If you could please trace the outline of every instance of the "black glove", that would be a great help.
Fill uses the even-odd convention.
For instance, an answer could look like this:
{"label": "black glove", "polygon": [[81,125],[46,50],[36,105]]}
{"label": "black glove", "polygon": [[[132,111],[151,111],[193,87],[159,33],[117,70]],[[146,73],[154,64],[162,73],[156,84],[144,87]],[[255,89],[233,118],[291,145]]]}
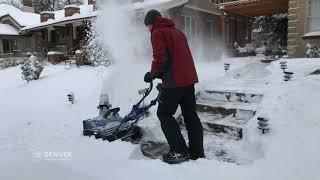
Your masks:
{"label": "black glove", "polygon": [[151,73],[149,72],[147,72],[144,77],[144,81],[147,83],[151,83],[153,81],[153,77]]}

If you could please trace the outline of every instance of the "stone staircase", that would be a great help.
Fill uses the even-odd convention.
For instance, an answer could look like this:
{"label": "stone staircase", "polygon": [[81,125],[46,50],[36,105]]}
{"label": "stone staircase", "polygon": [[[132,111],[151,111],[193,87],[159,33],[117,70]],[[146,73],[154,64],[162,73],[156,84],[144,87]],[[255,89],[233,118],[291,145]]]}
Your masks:
{"label": "stone staircase", "polygon": [[264,95],[258,94],[237,92],[231,91],[218,91],[206,90],[198,93],[196,97],[197,97],[197,111],[200,118],[203,124],[204,130],[217,134],[222,134],[230,136],[238,140],[242,139],[244,132],[244,128],[250,119],[251,119],[255,116],[257,107],[261,101]]}

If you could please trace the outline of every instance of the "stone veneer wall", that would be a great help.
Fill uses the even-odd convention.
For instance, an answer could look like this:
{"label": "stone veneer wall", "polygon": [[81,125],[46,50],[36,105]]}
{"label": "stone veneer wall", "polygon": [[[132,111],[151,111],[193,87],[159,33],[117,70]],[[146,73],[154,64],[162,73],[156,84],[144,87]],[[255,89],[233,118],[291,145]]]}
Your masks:
{"label": "stone veneer wall", "polygon": [[308,31],[308,19],[307,19],[309,12],[309,0],[289,0],[289,6],[288,13],[289,17],[288,28],[288,54],[290,58],[300,58],[305,57],[306,47],[307,42],[320,45],[320,37],[318,38],[306,39],[302,36],[309,32]]}

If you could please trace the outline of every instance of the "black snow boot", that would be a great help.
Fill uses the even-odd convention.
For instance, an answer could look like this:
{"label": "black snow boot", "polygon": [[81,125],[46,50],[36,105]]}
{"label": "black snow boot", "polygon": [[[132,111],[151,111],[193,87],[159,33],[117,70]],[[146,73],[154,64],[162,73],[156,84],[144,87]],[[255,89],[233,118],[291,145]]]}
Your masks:
{"label": "black snow boot", "polygon": [[172,151],[169,152],[163,155],[163,161],[169,164],[179,164],[184,162],[189,161],[190,156],[189,155],[188,153],[176,153]]}
{"label": "black snow boot", "polygon": [[191,153],[190,158],[191,160],[195,160],[205,158],[205,155],[203,153],[199,155],[192,155]]}

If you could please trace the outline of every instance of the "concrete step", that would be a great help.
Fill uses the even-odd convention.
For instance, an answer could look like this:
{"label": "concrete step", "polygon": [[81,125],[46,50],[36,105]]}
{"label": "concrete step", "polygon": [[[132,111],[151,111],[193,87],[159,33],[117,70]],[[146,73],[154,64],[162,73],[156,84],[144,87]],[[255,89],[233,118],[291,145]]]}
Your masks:
{"label": "concrete step", "polygon": [[242,139],[243,135],[243,129],[247,122],[255,116],[256,111],[244,109],[228,108],[223,107],[206,105],[200,102],[197,102],[197,112],[205,130],[215,133],[223,133],[233,137],[237,139]]}
{"label": "concrete step", "polygon": [[260,103],[263,97],[264,96],[260,94],[248,93],[228,91],[210,90],[207,90],[197,93],[197,99],[202,100],[220,101],[225,102],[231,102],[250,103]]}
{"label": "concrete step", "polygon": [[206,90],[197,93],[197,112],[199,116],[205,130],[213,133],[220,134],[224,134],[232,137],[236,139],[242,139],[243,135],[244,128],[250,119],[251,119],[255,116],[257,107],[262,100],[263,96],[262,94],[249,93],[230,91]]}

